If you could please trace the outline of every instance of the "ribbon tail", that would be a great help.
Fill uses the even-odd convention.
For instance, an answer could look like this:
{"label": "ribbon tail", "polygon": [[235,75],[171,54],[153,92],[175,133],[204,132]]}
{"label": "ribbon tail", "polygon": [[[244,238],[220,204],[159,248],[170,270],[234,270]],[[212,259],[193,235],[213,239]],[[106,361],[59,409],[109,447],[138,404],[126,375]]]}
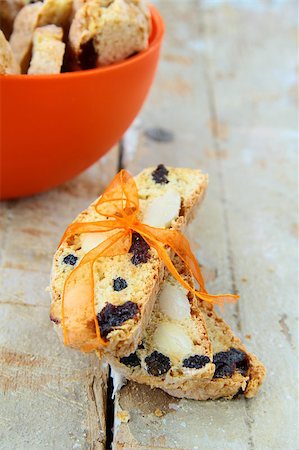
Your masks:
{"label": "ribbon tail", "polygon": [[[157,229],[143,225],[137,230],[142,235],[149,245],[155,248],[159,256],[163,261],[169,271],[180,284],[199,298],[207,302],[221,305],[225,302],[235,302],[239,297],[238,295],[228,294],[211,295],[206,291],[204,282],[198,262],[192,252],[188,241],[181,233],[175,230]],[[179,274],[174,266],[168,253],[165,249],[164,245],[168,245],[174,252],[185,264],[190,271],[200,287],[200,291],[196,290],[185,281]]]}
{"label": "ribbon tail", "polygon": [[104,221],[90,222],[79,222],[73,223],[67,227],[62,237],[58,247],[66,240],[72,236],[76,234],[89,233],[96,233],[105,232],[116,229],[122,227],[114,220],[102,220]]}
{"label": "ribbon tail", "polygon": [[164,247],[160,245],[157,241],[153,241],[143,236],[147,243],[157,251],[159,257],[164,263],[168,270],[171,274],[187,291],[191,292],[196,295],[203,300],[208,302],[215,303],[215,301],[212,301],[209,294],[202,292],[197,291],[184,280],[178,272],[173,263],[170,257]]}
{"label": "ribbon tail", "polygon": [[104,346],[108,344],[101,336],[95,309],[94,284],[94,274],[93,267],[98,258],[102,256],[115,256],[121,254],[127,253],[131,245],[131,235],[130,231],[120,231],[107,239],[92,250],[83,258],[79,264],[70,274],[65,283],[62,296],[62,325],[65,345],[80,349],[85,352],[89,352],[99,348],[99,346]]}
{"label": "ribbon tail", "polygon": [[88,263],[77,267],[70,275],[65,284],[62,296],[62,324],[64,340],[65,345],[80,349],[85,352],[89,352],[98,346],[98,342],[94,319],[94,304],[92,300],[94,291],[93,280],[93,275],[92,264]]}

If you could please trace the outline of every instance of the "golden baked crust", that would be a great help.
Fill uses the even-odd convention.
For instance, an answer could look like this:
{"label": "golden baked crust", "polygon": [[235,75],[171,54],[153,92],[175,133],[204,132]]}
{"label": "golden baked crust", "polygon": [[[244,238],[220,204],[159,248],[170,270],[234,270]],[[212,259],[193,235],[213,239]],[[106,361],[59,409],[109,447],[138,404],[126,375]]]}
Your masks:
{"label": "golden baked crust", "polygon": [[[105,351],[121,356],[128,354],[136,349],[143,331],[147,324],[154,305],[159,287],[164,277],[164,264],[159,258],[155,250],[149,249],[150,259],[145,263],[135,265],[131,262],[132,254],[101,258],[96,262],[94,268],[95,290],[95,301],[96,313],[98,314],[108,305],[119,306],[129,301],[138,305],[138,316],[125,321],[122,325],[114,328],[107,335],[108,342]],[[202,201],[207,185],[207,177],[198,170],[168,168],[168,184],[157,184],[152,177],[154,167],[145,170],[135,178],[138,189],[140,205],[140,221],[148,206],[156,198],[161,198],[167,192],[171,190],[177,193],[181,201],[179,216],[169,224],[171,229],[182,229],[191,218],[195,208]],[[73,255],[79,261],[87,252],[90,245],[90,236],[82,234],[74,237],[71,241],[62,243],[55,254],[51,280],[51,292],[52,296],[51,313],[51,320],[60,325],[61,317],[61,294],[66,278],[74,266],[63,263],[64,258],[69,255]],[[78,216],[75,222],[86,222],[104,219],[95,211],[95,202]],[[127,281],[128,287],[120,291],[115,291],[113,287],[113,280],[120,277]]]}
{"label": "golden baked crust", "polygon": [[[246,378],[246,385],[244,390],[244,386],[240,379],[242,386],[240,386],[244,392],[245,397],[250,398],[256,395],[266,375],[266,370],[262,363],[258,360],[256,356],[248,351],[242,342],[233,332],[229,326],[215,311],[211,305],[199,300],[201,310],[204,315],[213,349],[214,354],[234,348],[240,350],[245,353],[248,359],[248,374],[242,379]],[[224,380],[224,386],[226,386],[225,379],[218,378],[214,380],[212,385],[215,393],[219,392],[219,386]],[[239,380],[236,376],[234,383],[237,388],[238,380]],[[236,389],[233,395],[238,394],[238,389]],[[232,396],[230,395],[220,395],[224,397]],[[229,383],[226,388],[229,389],[230,385]]]}
{"label": "golden baked crust", "polygon": [[28,74],[53,74],[60,73],[64,57],[65,45],[62,41],[63,37],[63,29],[54,25],[49,25],[37,28],[34,32],[33,37],[33,49]]}

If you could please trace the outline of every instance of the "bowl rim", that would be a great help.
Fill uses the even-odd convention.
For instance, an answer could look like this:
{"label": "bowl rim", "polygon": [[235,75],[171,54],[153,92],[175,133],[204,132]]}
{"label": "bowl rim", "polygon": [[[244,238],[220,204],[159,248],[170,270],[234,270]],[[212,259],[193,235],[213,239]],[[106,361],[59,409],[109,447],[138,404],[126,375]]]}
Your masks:
{"label": "bowl rim", "polygon": [[160,45],[165,32],[165,25],[162,17],[158,11],[153,5],[149,5],[153,27],[153,32],[148,47],[130,58],[124,60],[107,66],[84,70],[54,74],[43,74],[39,75],[29,74],[14,74],[0,75],[0,81],[7,80],[25,80],[22,82],[26,82],[34,80],[53,80],[71,78],[86,77],[97,74],[115,71],[122,67],[128,66],[147,57],[147,55],[155,51],[158,46]]}

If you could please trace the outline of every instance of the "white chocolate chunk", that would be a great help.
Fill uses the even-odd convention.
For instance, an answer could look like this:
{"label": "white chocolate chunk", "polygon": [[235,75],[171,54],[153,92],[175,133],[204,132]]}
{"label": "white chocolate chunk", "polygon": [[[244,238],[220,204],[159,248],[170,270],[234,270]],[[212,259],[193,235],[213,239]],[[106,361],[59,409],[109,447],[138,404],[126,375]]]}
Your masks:
{"label": "white chocolate chunk", "polygon": [[143,223],[154,227],[165,228],[169,227],[172,221],[176,219],[179,215],[181,204],[181,199],[180,195],[177,191],[173,189],[169,189],[162,196],[156,197],[152,200],[146,209],[144,213],[143,219]]}
{"label": "white chocolate chunk", "polygon": [[106,239],[108,238],[107,233],[102,232],[100,233],[85,233],[81,235],[81,243],[82,249],[84,253],[87,253],[96,247]]}
{"label": "white chocolate chunk", "polygon": [[187,295],[188,291],[181,287],[177,281],[173,284],[166,280],[160,292],[159,297],[159,304],[161,312],[165,314],[170,318],[176,320],[182,320],[190,317],[190,306]]}
{"label": "white chocolate chunk", "polygon": [[172,323],[160,323],[157,327],[153,336],[153,345],[156,350],[166,355],[177,359],[181,359],[191,353],[193,348],[193,343],[191,339],[185,332],[182,327]]}

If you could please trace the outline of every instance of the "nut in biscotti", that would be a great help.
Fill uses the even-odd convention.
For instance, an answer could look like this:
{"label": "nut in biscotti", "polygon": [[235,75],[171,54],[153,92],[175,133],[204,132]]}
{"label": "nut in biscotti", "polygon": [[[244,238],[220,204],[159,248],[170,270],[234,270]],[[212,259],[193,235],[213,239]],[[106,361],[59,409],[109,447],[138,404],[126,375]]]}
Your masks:
{"label": "nut in biscotti", "polygon": [[154,227],[163,228],[167,228],[174,218],[178,216],[179,214],[181,203],[181,199],[179,194],[176,190],[168,189],[162,197],[153,199],[149,204],[145,211],[143,220],[147,224]]}

